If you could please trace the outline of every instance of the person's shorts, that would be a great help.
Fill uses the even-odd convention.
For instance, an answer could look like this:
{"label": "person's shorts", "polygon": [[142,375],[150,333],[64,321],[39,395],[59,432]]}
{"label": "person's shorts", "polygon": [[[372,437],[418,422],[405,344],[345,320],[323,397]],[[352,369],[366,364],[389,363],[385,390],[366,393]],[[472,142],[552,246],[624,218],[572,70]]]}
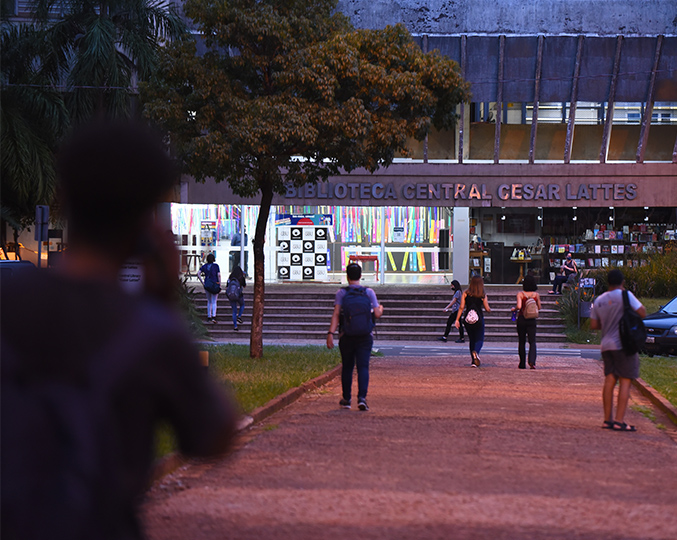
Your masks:
{"label": "person's shorts", "polygon": [[637,353],[629,355],[621,350],[608,350],[602,352],[602,357],[604,364],[604,376],[612,374],[617,377],[632,379],[637,379],[639,376],[639,357]]}

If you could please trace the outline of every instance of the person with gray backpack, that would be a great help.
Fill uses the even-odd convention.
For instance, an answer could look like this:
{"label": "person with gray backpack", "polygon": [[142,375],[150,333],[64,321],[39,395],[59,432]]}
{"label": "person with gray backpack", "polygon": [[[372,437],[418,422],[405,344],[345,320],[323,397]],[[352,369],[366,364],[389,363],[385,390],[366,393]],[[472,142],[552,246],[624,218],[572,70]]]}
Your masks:
{"label": "person with gray backpack", "polygon": [[347,266],[347,277],[349,285],[338,290],[335,297],[335,304],[329,330],[327,334],[327,348],[331,350],[334,346],[333,335],[339,329],[339,348],[342,359],[342,398],[339,402],[340,408],[351,409],[351,398],[353,371],[357,367],[358,381],[358,408],[362,411],[369,411],[366,399],[369,381],[369,363],[373,342],[372,332],[376,319],[382,316],[383,306],[379,304],[373,289],[360,286],[361,268],[358,264],[352,263]]}
{"label": "person with gray backpack", "polygon": [[527,357],[526,346],[527,338],[529,343],[528,362],[530,369],[535,369],[537,353],[536,340],[537,319],[541,308],[541,301],[535,277],[532,275],[526,275],[523,281],[523,290],[518,292],[516,300],[516,308],[512,308],[516,313],[516,325],[518,336],[519,369],[526,369]]}
{"label": "person with gray backpack", "polygon": [[232,311],[232,318],[235,331],[238,331],[238,325],[243,322],[242,316],[245,307],[244,294],[243,290],[246,285],[245,275],[240,266],[236,265],[228,278],[226,286],[226,295],[230,303]]}

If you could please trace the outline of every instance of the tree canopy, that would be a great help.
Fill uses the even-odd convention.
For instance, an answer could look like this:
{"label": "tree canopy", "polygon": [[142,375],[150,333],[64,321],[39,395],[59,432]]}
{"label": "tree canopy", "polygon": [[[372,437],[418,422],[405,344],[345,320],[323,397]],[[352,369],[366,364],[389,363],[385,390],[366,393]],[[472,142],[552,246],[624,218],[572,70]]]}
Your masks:
{"label": "tree canopy", "polygon": [[245,196],[261,195],[260,210],[254,242],[255,280],[251,346],[252,357],[262,355],[263,279],[263,238],[274,192],[281,193],[288,182],[297,185],[316,182],[362,167],[372,172],[391,163],[397,155],[407,155],[407,138],[423,139],[432,125],[441,130],[454,126],[456,105],[469,98],[468,85],[461,79],[456,63],[436,51],[424,54],[403,25],[377,30],[355,30],[346,17],[336,11],[336,0],[234,0],[228,1],[186,0],[185,11],[202,33],[197,40],[185,40],[171,44],[157,74],[144,91],[145,113],[167,131],[186,172],[199,181],[227,181],[234,193]]}
{"label": "tree canopy", "polygon": [[31,224],[34,220],[36,204],[51,204],[55,189],[53,154],[60,139],[71,124],[89,121],[93,116],[128,117],[134,114],[137,82],[146,79],[155,71],[161,47],[165,41],[183,35],[188,28],[167,0],[79,0],[65,3],[55,0],[36,0],[30,4],[34,21],[27,24],[15,24],[3,14],[2,21],[0,120],[2,127],[2,219],[12,225],[15,231]]}

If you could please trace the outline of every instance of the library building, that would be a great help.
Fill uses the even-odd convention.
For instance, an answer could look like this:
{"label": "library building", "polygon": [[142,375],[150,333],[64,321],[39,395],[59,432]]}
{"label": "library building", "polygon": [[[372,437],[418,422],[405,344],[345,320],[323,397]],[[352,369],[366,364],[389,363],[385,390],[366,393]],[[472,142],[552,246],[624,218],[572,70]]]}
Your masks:
{"label": "library building", "polygon": [[[659,173],[639,178],[633,172],[637,164],[601,167],[613,174],[607,175],[583,165],[567,166],[573,172],[548,175],[540,166],[516,167],[511,179],[511,165],[455,167],[447,164],[396,164],[381,172],[345,175],[322,184],[293,189],[275,199],[268,224],[265,249],[265,280],[270,282],[294,280],[333,281],[341,278],[349,261],[361,262],[367,280],[384,283],[441,283],[455,278],[464,283],[474,274],[481,274],[489,284],[518,284],[526,272],[532,272],[542,284],[551,281],[551,272],[556,272],[569,251],[581,269],[640,265],[652,254],[677,249],[677,211],[675,206],[663,206],[660,199],[677,198],[677,180]],[[186,190],[196,202],[171,205],[173,230],[180,239],[184,265],[196,264],[212,251],[223,266],[228,260],[229,268],[243,260],[246,272],[253,273],[250,231],[254,231],[259,207],[233,195],[225,184],[187,184]]]}
{"label": "library building", "polygon": [[[652,4],[652,18],[641,10],[616,11],[615,2],[553,2],[537,17],[525,17],[520,9],[498,11],[486,2],[459,4],[452,17],[441,17],[440,13],[416,11],[414,2],[403,2],[382,12],[370,3],[354,0],[348,13],[357,28],[377,28],[403,21],[423,51],[438,50],[457,62],[462,76],[471,84],[472,102],[459,105],[457,126],[452,131],[431,132],[425,141],[411,141],[410,155],[373,174],[358,170],[321,184],[292,188],[274,199],[266,235],[265,278],[269,282],[293,280],[336,281],[351,260],[362,263],[366,280],[383,283],[445,283],[454,278],[465,285],[473,274],[481,274],[491,284],[516,284],[530,271],[546,284],[570,251],[581,269],[641,265],[650,255],[677,248],[677,35],[671,1],[658,0]],[[180,239],[185,264],[207,250],[215,251],[220,262],[244,261],[245,269],[252,276],[251,236],[258,216],[257,199],[240,199],[223,183],[198,184],[187,177],[172,211],[173,229]]]}

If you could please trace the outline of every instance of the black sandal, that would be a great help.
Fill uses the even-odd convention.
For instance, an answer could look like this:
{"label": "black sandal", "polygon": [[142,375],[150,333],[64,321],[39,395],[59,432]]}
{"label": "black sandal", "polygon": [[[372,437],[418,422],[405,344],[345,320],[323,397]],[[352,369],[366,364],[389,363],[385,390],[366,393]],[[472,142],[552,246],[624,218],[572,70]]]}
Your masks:
{"label": "black sandal", "polygon": [[617,431],[622,431],[633,432],[637,431],[635,426],[631,425],[626,424],[628,423],[623,422],[619,422],[615,421],[613,429]]}
{"label": "black sandal", "polygon": [[614,421],[608,421],[604,420],[602,428],[605,429],[614,429]]}

